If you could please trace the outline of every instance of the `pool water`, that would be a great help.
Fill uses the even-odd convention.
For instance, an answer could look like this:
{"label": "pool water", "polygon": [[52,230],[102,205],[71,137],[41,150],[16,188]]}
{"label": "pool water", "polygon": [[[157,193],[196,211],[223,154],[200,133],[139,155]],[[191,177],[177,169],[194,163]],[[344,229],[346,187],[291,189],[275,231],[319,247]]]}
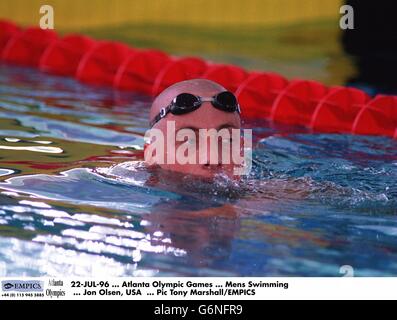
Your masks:
{"label": "pool water", "polygon": [[0,276],[343,276],[347,268],[357,276],[397,276],[397,141],[384,137],[320,134],[313,134],[301,128],[275,125],[262,120],[245,121],[244,126],[253,129],[254,140],[253,167],[251,174],[237,183],[221,177],[210,183],[157,171],[148,171],[143,165],[143,136],[147,126],[148,109],[151,101],[149,97],[79,84],[72,79],[45,75],[34,70],[0,65]]}

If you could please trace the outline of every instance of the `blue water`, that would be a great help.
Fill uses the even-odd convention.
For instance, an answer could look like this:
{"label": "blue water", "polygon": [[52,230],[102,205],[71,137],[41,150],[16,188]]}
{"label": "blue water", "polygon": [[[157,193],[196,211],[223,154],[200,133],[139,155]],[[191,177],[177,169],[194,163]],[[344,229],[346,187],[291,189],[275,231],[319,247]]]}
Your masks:
{"label": "blue water", "polygon": [[148,109],[151,99],[147,97],[79,84],[71,79],[45,75],[33,70],[2,65],[0,73],[0,276],[239,276],[343,276],[343,266],[350,266],[356,276],[397,276],[397,141],[382,137],[312,134],[301,128],[273,125],[264,121],[246,121],[243,126],[253,129],[255,143],[253,169],[250,176],[237,183],[220,177],[211,184],[159,171],[148,171],[142,164],[143,135],[147,127]]}

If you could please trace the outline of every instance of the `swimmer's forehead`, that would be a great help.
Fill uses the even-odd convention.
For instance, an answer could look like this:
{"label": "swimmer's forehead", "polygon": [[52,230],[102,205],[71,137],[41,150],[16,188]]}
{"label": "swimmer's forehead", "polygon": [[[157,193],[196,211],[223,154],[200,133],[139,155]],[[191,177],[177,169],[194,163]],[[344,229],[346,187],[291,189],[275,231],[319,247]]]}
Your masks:
{"label": "swimmer's forehead", "polygon": [[150,117],[151,119],[155,117],[159,112],[161,108],[165,107],[170,104],[173,99],[178,95],[182,93],[190,93],[198,96],[205,97],[211,97],[220,92],[226,91],[226,89],[220,85],[214,82],[208,80],[200,79],[195,80],[183,81],[172,86],[164,90],[154,101],[151,108]]}

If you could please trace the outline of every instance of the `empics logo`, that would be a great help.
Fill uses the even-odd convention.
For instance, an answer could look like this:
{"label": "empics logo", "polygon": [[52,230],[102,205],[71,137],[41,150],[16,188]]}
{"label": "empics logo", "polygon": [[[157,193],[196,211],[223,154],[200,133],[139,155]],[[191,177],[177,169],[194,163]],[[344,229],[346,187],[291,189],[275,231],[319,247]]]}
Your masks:
{"label": "empics logo", "polygon": [[9,290],[13,288],[13,284],[11,283],[6,283],[3,285],[3,289],[5,290]]}
{"label": "empics logo", "polygon": [[44,290],[44,284],[42,281],[32,280],[25,281],[17,280],[5,280],[7,281],[2,281],[2,290],[5,291],[27,292],[43,292]]}

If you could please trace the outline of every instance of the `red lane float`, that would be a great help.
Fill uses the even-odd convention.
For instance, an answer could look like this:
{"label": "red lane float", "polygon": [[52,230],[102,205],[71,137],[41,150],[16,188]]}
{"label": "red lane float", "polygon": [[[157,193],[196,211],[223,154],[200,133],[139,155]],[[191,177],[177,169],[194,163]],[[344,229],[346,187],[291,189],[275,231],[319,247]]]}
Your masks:
{"label": "red lane float", "polygon": [[275,100],[282,90],[287,86],[288,82],[285,78],[275,73],[264,73],[252,72],[246,80],[242,82],[236,91],[236,95],[240,103],[244,108],[244,117],[250,117],[269,118],[271,109]]}
{"label": "red lane float", "polygon": [[159,72],[172,60],[167,54],[157,50],[147,50],[143,51],[138,51],[134,54],[132,54],[125,59],[118,69],[113,84],[115,88],[140,92],[147,94],[151,94],[153,85]]}
{"label": "red lane float", "polygon": [[83,55],[77,68],[76,75],[77,79],[83,82],[91,84],[112,86],[118,69],[122,63],[129,55],[134,54],[134,50],[128,47],[127,45],[116,42],[108,41],[101,41],[94,45],[88,52]]}
{"label": "red lane float", "polygon": [[243,117],[268,118],[276,122],[304,126],[320,132],[338,132],[374,135],[384,135],[397,139],[397,96],[388,96],[380,95],[372,99],[361,90],[342,87],[327,87],[315,81],[305,80],[294,80],[290,82],[278,74],[273,73],[253,72],[249,73],[240,67],[222,64],[213,64],[196,57],[172,58],[159,50],[136,50],[124,44],[110,41],[96,41],[82,35],[70,35],[58,39],[56,32],[34,28],[21,29],[12,22],[0,21],[0,57],[2,61],[28,66],[37,66],[43,71],[62,75],[73,76],[85,83],[114,86],[116,88],[156,95],[174,83],[195,78],[206,78],[220,83],[227,89],[236,93],[241,105]]}
{"label": "red lane float", "polygon": [[69,35],[50,44],[46,49],[42,55],[39,63],[39,67],[41,71],[67,76],[75,76],[80,61],[84,54],[94,47],[96,43],[94,40],[88,37],[79,35]]}
{"label": "red lane float", "polygon": [[348,133],[352,131],[353,123],[359,112],[370,99],[366,93],[360,90],[353,88],[349,88],[339,87],[326,95],[317,106],[311,119],[309,127],[315,130],[325,132],[344,132]]}
{"label": "red lane float", "polygon": [[19,27],[15,24],[11,22],[4,21],[0,21],[0,58],[1,56],[2,51],[10,38],[21,31]]}
{"label": "red lane float", "polygon": [[397,138],[397,97],[381,95],[378,95],[360,110],[355,119],[352,129],[352,133],[368,135],[383,135]]}
{"label": "red lane float", "polygon": [[290,83],[283,91],[279,93],[272,106],[270,113],[270,119],[277,122],[296,125],[306,125],[309,123],[313,113],[320,100],[327,94],[328,88],[319,82],[303,80],[295,80]]}
{"label": "red lane float", "polygon": [[219,65],[210,65],[205,72],[201,77],[207,79],[214,81],[220,84],[230,91],[235,92],[242,81],[243,81],[247,78],[248,74],[245,70],[239,67],[230,65],[221,64]]}
{"label": "red lane float", "polygon": [[43,53],[47,47],[49,45],[57,39],[57,35],[54,31],[48,30],[43,30],[39,28],[34,28],[32,27],[20,32],[15,33],[8,41],[2,52],[2,59],[7,62],[28,66],[37,66]]}
{"label": "red lane float", "polygon": [[187,57],[173,61],[166,65],[159,73],[154,82],[152,90],[152,95],[157,95],[169,86],[178,82],[191,79],[198,78],[204,73],[207,67],[207,63],[203,60],[199,58]]}

